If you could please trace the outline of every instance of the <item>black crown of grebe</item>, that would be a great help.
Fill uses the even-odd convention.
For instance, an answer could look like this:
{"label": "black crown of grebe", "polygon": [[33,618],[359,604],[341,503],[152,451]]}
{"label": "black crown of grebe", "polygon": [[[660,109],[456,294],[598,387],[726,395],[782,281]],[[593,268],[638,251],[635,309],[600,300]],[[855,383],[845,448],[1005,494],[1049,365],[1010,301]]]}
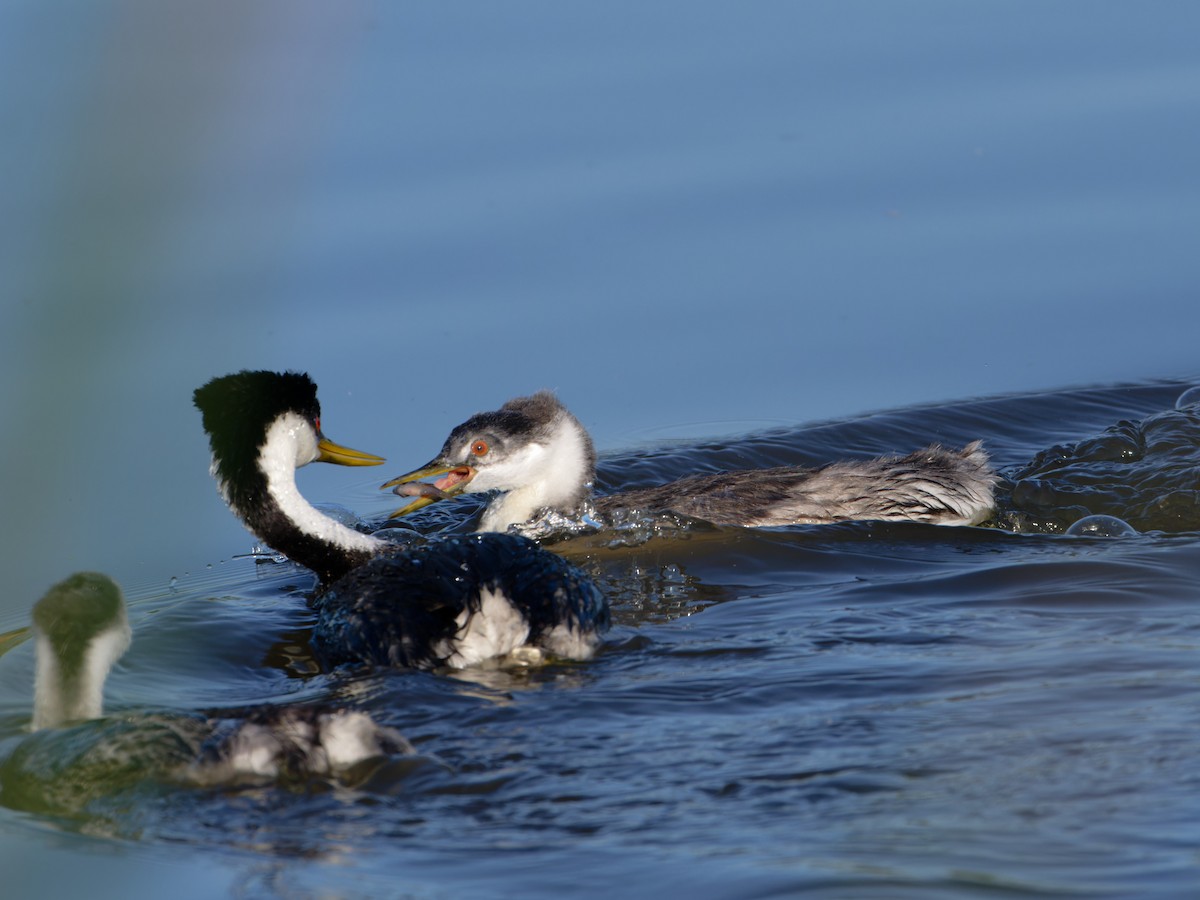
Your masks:
{"label": "black crown of grebe", "polygon": [[462,535],[405,550],[335,522],[305,501],[295,485],[295,469],[315,460],[350,465],[376,465],[382,459],[334,444],[322,435],[316,385],[304,374],[252,371],[217,378],[194,392],[213,451],[212,472],[229,506],[259,539],[315,572],[327,586],[314,600],[318,614],[313,643],[328,664],[359,662],[408,667],[463,667],[494,659],[534,662],[544,654],[565,659],[587,659],[593,654],[609,624],[608,602],[579,569],[528,540],[512,535]]}
{"label": "black crown of grebe", "polygon": [[[984,521],[993,510],[995,474],[979,441],[956,451],[934,445],[910,454],[859,461],[838,461],[817,469],[790,466],[689,476],[663,486],[632,490],[593,499],[595,513],[601,519],[619,511],[678,514],[720,525],[771,526],[862,520],[912,521],[946,525],[973,525]],[[453,429],[437,457],[424,466],[383,484],[400,495],[418,497],[393,517],[462,493],[499,491],[485,508],[477,530],[504,531],[551,511],[577,516],[590,498],[596,459],[592,441],[580,422],[548,391],[511,400],[495,411],[479,413]],[[417,481],[437,475],[444,476],[431,485]]]}
{"label": "black crown of grebe", "polygon": [[198,713],[150,712],[102,720],[104,686],[111,669],[131,644],[131,631],[121,590],[107,575],[81,571],[54,585],[35,606],[32,614],[36,663],[32,735],[3,764],[3,800],[20,807],[33,803],[77,807],[106,785],[149,777],[207,786],[334,777],[369,759],[414,752],[406,740],[394,730],[377,725],[366,712],[305,706],[269,706]]}

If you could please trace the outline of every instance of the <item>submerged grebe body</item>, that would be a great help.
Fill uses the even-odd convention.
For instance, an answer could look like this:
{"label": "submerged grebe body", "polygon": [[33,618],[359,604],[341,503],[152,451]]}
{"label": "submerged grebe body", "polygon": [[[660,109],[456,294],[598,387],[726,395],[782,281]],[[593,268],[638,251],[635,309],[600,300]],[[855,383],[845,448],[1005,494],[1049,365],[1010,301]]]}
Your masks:
{"label": "submerged grebe body", "polygon": [[313,461],[370,466],[383,460],[333,444],[321,433],[315,384],[305,374],[244,371],[213,380],[195,392],[213,454],[212,472],[227,503],[252,532],[266,543],[317,573],[326,586],[313,602],[318,613],[313,642],[329,665],[358,662],[391,666],[462,667],[494,659],[537,661],[541,655],[584,660],[593,654],[610,622],[607,600],[577,568],[525,538],[505,535],[474,535],[447,539],[404,550],[333,521],[303,500],[295,485],[295,469]]}
{"label": "submerged grebe body", "polygon": [[[993,511],[995,475],[980,442],[974,442],[957,451],[934,445],[910,454],[859,461],[840,461],[819,468],[781,467],[689,476],[663,486],[631,490],[592,499],[596,513],[602,520],[620,511],[680,514],[720,525],[771,526],[862,520],[911,521],[945,525],[968,525],[982,523]],[[497,491],[477,525],[479,531],[503,531],[547,511],[578,515],[588,500],[595,473],[595,454],[590,436],[576,418],[549,392],[511,400],[498,410],[477,414],[452,430],[439,455],[424,467],[385,483],[399,494],[420,497],[395,516],[460,493]],[[445,476],[433,485],[414,486],[414,481],[436,475]]]}
{"label": "submerged grebe body", "polygon": [[394,730],[377,725],[366,712],[310,706],[271,706],[187,713],[167,711],[127,713],[104,718],[103,695],[108,673],[130,645],[131,633],[120,589],[108,576],[82,571],[53,586],[32,610],[36,665],[32,735],[22,741],[0,766],[0,786],[5,804],[18,808],[80,809],[95,797],[147,779],[202,786],[229,786],[338,777],[367,760],[414,752],[406,740]]}

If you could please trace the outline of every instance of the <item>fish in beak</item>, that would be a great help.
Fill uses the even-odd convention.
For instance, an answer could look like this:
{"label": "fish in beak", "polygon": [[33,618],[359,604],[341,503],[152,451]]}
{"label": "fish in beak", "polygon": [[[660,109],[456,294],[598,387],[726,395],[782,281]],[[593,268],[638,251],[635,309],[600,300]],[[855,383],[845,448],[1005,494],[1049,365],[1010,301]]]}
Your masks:
{"label": "fish in beak", "polygon": [[[380,489],[392,488],[397,496],[416,498],[411,503],[389,515],[389,519],[398,518],[435,503],[462,494],[476,474],[477,469],[466,465],[449,466],[435,459],[425,466],[384,483]],[[434,476],[443,476],[431,484],[420,480]]]}

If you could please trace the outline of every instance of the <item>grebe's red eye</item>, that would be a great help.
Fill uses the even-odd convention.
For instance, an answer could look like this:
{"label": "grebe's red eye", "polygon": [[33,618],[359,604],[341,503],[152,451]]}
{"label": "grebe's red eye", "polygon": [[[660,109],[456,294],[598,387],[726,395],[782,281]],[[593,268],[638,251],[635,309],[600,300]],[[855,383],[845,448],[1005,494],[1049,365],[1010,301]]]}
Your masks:
{"label": "grebe's red eye", "polygon": [[319,416],[314,419],[314,425],[317,432],[321,432],[321,421]]}
{"label": "grebe's red eye", "polygon": [[485,440],[475,440],[471,446],[470,451],[474,456],[481,457],[487,454],[490,448]]}

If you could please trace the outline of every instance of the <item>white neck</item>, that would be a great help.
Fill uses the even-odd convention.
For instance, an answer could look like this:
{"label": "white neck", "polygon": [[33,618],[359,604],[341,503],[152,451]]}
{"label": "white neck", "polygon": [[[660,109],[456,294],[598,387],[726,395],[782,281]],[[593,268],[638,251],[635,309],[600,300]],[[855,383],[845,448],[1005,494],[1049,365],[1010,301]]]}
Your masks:
{"label": "white neck", "polygon": [[341,524],[313,507],[298,490],[295,480],[295,469],[316,460],[319,455],[315,435],[307,421],[297,414],[288,413],[276,420],[268,430],[259,455],[258,464],[267,479],[267,490],[282,512],[299,531],[321,541],[347,550],[375,552],[385,545],[382,541]]}
{"label": "white neck", "polygon": [[33,730],[56,727],[70,721],[102,716],[104,685],[111,668],[129,646],[131,634],[127,621],[122,620],[119,624],[98,633],[87,644],[82,663],[72,677],[65,671],[49,637],[41,633],[36,633],[35,652],[36,657]]}
{"label": "white neck", "polygon": [[554,427],[552,437],[545,443],[531,444],[492,473],[485,469],[471,484],[471,491],[483,491],[497,489],[503,492],[490,503],[480,520],[479,531],[505,531],[512,525],[527,522],[541,509],[550,509],[566,513],[572,512],[586,496],[588,483],[593,479],[591,441],[576,420],[568,414],[560,416]]}

